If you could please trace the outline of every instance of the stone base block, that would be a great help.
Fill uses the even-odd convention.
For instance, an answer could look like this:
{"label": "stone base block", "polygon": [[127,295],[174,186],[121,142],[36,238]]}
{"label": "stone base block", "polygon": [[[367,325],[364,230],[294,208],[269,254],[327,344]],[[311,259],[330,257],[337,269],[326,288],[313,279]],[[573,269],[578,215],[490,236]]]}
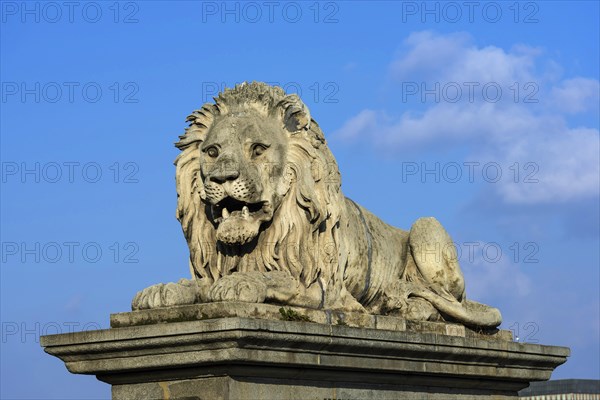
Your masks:
{"label": "stone base block", "polygon": [[409,384],[393,385],[341,382],[322,380],[302,381],[297,379],[247,378],[240,375],[233,377],[212,377],[129,385],[114,385],[112,389],[113,399],[123,400],[140,399],[213,400],[245,399],[260,400],[264,399],[291,400],[305,399],[316,400],[412,400],[420,399],[445,400],[461,399],[466,400],[478,400],[487,398],[499,400],[515,399],[515,394],[500,390],[490,391],[483,394],[482,390],[435,387],[425,385],[413,386]]}
{"label": "stone base block", "polygon": [[371,399],[499,399],[512,398],[532,381],[547,380],[555,368],[566,361],[569,348],[517,343],[511,341],[509,331],[475,332],[453,324],[413,322],[391,317],[379,317],[287,308],[281,311],[277,306],[236,303],[215,303],[118,314],[111,316],[111,329],[42,337],[45,351],[62,359],[71,373],[94,374],[99,379],[112,385],[113,400],[145,399],[196,400],[229,399],[325,399],[348,400]]}

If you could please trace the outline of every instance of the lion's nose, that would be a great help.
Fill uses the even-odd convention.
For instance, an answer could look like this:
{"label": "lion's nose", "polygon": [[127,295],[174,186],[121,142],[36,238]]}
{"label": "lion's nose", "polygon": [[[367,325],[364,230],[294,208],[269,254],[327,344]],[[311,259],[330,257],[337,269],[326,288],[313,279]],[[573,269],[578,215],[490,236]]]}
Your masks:
{"label": "lion's nose", "polygon": [[239,177],[239,173],[238,169],[234,168],[230,168],[224,167],[226,168],[220,168],[217,170],[212,172],[210,176],[210,180],[219,183],[223,183],[227,181],[235,180]]}
{"label": "lion's nose", "polygon": [[234,180],[238,178],[240,173],[236,170],[221,170],[215,172],[211,174],[210,179],[215,182],[218,183],[223,183],[230,180]]}

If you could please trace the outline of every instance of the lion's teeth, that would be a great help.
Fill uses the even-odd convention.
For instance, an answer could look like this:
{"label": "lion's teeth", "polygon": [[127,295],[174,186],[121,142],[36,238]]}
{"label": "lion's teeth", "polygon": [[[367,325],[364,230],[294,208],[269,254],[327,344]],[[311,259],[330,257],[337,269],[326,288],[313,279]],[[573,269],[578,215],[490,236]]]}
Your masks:
{"label": "lion's teeth", "polygon": [[227,219],[230,215],[230,214],[226,208],[223,208],[222,211],[222,215],[223,219]]}
{"label": "lion's teeth", "polygon": [[242,216],[245,218],[249,217],[249,210],[247,206],[243,206],[242,211]]}

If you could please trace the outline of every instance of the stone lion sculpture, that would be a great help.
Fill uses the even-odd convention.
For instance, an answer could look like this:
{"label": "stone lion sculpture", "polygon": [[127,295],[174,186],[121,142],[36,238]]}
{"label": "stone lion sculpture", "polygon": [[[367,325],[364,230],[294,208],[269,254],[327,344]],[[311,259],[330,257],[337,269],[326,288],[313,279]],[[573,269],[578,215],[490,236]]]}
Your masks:
{"label": "stone lion sculpture", "polygon": [[217,301],[265,302],[319,309],[330,309],[400,316],[413,320],[454,321],[477,327],[496,327],[501,321],[499,310],[466,299],[464,280],[451,238],[435,218],[422,218],[416,221],[408,232],[388,225],[368,211],[343,195],[339,170],[322,132],[299,97],[285,94],[281,88],[254,82],[225,90],[215,98],[215,104],[206,104],[186,118],[190,125],[175,146],[182,151],[176,160],[177,214],[190,249],[190,267],[193,279],[152,286],[138,293],[132,301],[133,310]]}

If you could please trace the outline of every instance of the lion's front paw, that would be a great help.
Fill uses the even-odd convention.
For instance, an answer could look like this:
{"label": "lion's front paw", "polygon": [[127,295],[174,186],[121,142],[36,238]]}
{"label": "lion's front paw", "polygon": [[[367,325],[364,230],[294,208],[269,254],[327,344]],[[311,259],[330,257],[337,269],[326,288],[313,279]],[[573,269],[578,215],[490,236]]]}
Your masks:
{"label": "lion's front paw", "polygon": [[132,310],[137,310],[148,309],[181,305],[193,304],[197,302],[198,294],[198,290],[193,284],[169,283],[165,284],[161,283],[156,285],[151,286],[137,293],[132,302]]}
{"label": "lion's front paw", "polygon": [[252,303],[260,303],[264,302],[267,292],[267,284],[261,279],[253,275],[241,273],[235,273],[221,278],[214,283],[209,292],[209,298],[213,301],[238,301]]}

